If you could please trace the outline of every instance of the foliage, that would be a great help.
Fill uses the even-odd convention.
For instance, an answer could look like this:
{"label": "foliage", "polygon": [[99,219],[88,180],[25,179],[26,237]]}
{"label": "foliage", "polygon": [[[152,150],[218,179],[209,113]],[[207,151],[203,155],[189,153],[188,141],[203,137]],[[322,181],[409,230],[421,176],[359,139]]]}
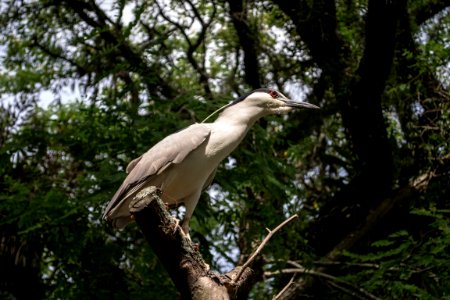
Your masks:
{"label": "foliage", "polygon": [[295,275],[295,297],[348,298],[348,287],[362,290],[361,297],[438,299],[448,297],[449,198],[450,136],[450,98],[448,92],[449,38],[449,7],[438,1],[202,1],[91,1],[3,0],[0,4],[0,206],[0,297],[47,299],[159,299],[176,297],[175,288],[134,224],[116,232],[101,220],[102,210],[124,178],[125,165],[167,135],[208,116],[214,110],[252,89],[256,83],[278,89],[288,96],[320,105],[323,109],[317,115],[305,112],[265,118],[256,124],[236,151],[221,165],[211,188],[203,194],[191,223],[193,239],[201,244],[200,251],[213,269],[223,272],[244,261],[267,232],[293,213],[301,220],[278,233],[266,248],[256,270],[260,275],[249,297],[262,300],[279,292],[292,277],[275,273],[297,263],[306,268]]}
{"label": "foliage", "polygon": [[376,292],[378,296],[387,299],[411,298],[428,299],[443,299],[449,295],[449,287],[447,283],[450,278],[449,269],[449,255],[447,250],[450,239],[449,230],[450,221],[447,210],[421,209],[411,212],[418,219],[422,218],[428,225],[420,232],[413,233],[403,230],[391,234],[384,239],[373,242],[371,248],[372,252],[365,254],[347,254],[354,262],[358,262],[363,270],[353,273],[349,270],[359,266],[350,264],[348,273],[344,278],[351,282],[361,282],[363,287],[372,292]]}

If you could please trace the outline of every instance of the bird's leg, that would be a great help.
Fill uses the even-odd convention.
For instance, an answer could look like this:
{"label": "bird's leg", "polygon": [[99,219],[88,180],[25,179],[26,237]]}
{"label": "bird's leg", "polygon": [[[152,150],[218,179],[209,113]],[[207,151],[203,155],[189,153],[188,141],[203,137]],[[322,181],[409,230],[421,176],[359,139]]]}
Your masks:
{"label": "bird's leg", "polygon": [[175,225],[171,225],[170,227],[174,226],[173,227],[172,235],[173,234],[175,234],[176,230],[180,227],[179,223],[180,225],[180,220],[178,218],[174,217],[172,217],[175,223]]}
{"label": "bird's leg", "polygon": [[191,239],[189,233],[189,224],[190,218],[186,218],[186,215],[183,219],[181,226],[181,231],[185,237],[187,237],[191,242]]}
{"label": "bird's leg", "polygon": [[196,206],[200,197],[201,190],[197,192],[184,199],[184,204],[186,209],[184,217],[181,226],[182,230],[186,237],[190,240],[189,229],[189,222],[192,216]]}
{"label": "bird's leg", "polygon": [[[196,251],[199,251],[200,247],[201,246],[197,243],[192,243],[189,232],[189,225],[190,217],[187,217],[185,214],[181,227],[182,231],[181,231],[183,235],[191,241],[193,249]],[[209,269],[209,265],[206,264],[208,271]]]}
{"label": "bird's leg", "polygon": [[184,234],[183,229],[180,225],[180,220],[175,216],[171,216],[175,223],[176,224],[174,224],[169,227],[173,227],[172,232],[173,236],[174,235],[179,227],[181,229],[181,233]]}
{"label": "bird's leg", "polygon": [[[174,220],[175,224],[170,226],[171,227],[173,227],[172,232],[173,236],[176,232],[177,228],[178,228],[182,229],[180,225],[180,220],[175,216],[174,216],[171,214],[172,219]],[[177,208],[178,206],[178,204],[169,204],[168,202],[164,202],[164,204],[167,210],[169,211],[170,209]],[[183,230],[181,230],[183,234],[184,234]]]}

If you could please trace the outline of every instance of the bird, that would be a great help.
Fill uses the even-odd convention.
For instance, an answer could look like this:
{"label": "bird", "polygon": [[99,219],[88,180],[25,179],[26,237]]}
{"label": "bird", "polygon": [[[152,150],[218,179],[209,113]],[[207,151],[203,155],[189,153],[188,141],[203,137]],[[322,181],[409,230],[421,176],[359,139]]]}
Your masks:
{"label": "bird", "polygon": [[[255,122],[262,117],[272,114],[278,114],[287,113],[295,109],[319,109],[319,107],[310,103],[291,100],[277,90],[269,88],[259,88],[234,100],[215,111],[202,122],[193,124],[164,138],[145,153],[128,164],[126,170],[128,174],[121,185],[108,204],[102,217],[116,228],[123,228],[133,220],[129,210],[129,205],[134,196],[141,190],[150,186],[154,186],[160,189],[163,202],[170,206],[184,204],[185,212],[181,227],[184,234],[189,238],[189,223],[202,192],[211,184],[221,161],[225,159],[241,142]],[[205,123],[209,118],[221,111],[215,122]]]}

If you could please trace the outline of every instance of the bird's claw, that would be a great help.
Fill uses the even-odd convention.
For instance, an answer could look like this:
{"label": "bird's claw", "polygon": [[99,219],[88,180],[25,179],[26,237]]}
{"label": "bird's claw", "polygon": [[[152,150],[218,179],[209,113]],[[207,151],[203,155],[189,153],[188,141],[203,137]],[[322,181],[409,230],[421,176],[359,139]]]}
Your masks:
{"label": "bird's claw", "polygon": [[173,216],[174,223],[172,223],[170,224],[170,228],[172,231],[172,235],[176,235],[175,234],[178,228],[180,228],[182,232],[182,229],[180,225],[179,226],[180,220],[174,217]]}
{"label": "bird's claw", "polygon": [[191,241],[191,239],[189,233],[185,231],[182,225],[180,225],[180,220],[174,217],[173,217],[175,224],[172,223],[170,226],[172,230],[172,235],[176,235],[175,234],[177,231],[177,229],[180,229],[180,233],[190,241]]}

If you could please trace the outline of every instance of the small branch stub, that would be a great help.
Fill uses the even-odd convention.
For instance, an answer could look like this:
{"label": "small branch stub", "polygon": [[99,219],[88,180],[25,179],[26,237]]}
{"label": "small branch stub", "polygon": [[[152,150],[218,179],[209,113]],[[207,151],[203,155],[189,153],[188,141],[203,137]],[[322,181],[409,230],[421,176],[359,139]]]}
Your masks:
{"label": "small branch stub", "polygon": [[129,208],[131,213],[134,219],[134,214],[142,210],[148,206],[152,201],[156,201],[161,195],[161,191],[157,188],[153,186],[151,186],[138,192],[130,204]]}

